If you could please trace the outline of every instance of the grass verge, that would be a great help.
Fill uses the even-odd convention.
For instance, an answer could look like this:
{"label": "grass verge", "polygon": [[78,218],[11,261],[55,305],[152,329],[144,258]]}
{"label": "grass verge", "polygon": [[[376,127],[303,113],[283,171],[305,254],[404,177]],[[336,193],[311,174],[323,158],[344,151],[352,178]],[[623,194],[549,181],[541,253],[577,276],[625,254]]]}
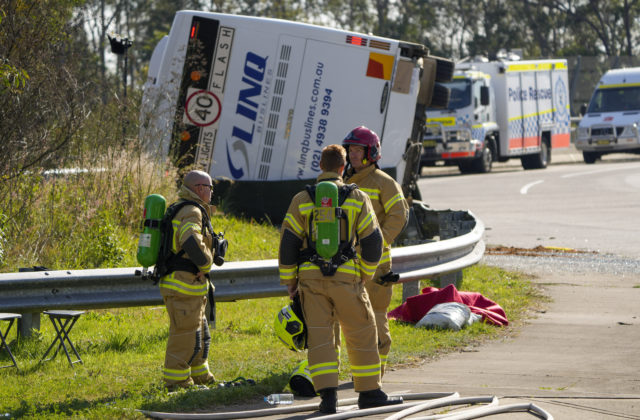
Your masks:
{"label": "grass verge", "polygon": [[[168,330],[168,320],[164,307],[148,307],[89,311],[79,319],[71,334],[85,364],[71,368],[62,353],[53,361],[39,363],[39,359],[53,340],[55,333],[48,320],[43,317],[41,331],[31,339],[15,340],[15,328],[10,333],[10,345],[21,369],[0,369],[0,418],[143,418],[135,409],[176,412],[212,411],[226,405],[260,401],[262,396],[286,389],[289,372],[306,353],[292,353],[276,340],[272,327],[275,313],[289,301],[284,297],[217,303],[217,327],[212,332],[212,351],[209,358],[211,369],[219,380],[230,380],[239,376],[255,379],[258,385],[234,388],[218,388],[201,391],[184,391],[168,394],[163,387],[161,373]],[[510,330],[477,323],[458,332],[417,329],[410,325],[391,321],[391,330],[394,342],[389,361],[389,368],[411,368],[412,364],[477,343]],[[497,302],[504,308],[513,326],[524,320],[526,311],[542,299],[533,285],[522,275],[487,266],[479,265],[465,269],[461,290],[476,291]],[[401,304],[401,287],[395,286],[391,309]],[[348,361],[344,350],[341,372],[343,379],[349,378]],[[10,364],[10,358],[3,350],[0,354],[0,365]],[[229,226],[230,233],[238,226]]]}

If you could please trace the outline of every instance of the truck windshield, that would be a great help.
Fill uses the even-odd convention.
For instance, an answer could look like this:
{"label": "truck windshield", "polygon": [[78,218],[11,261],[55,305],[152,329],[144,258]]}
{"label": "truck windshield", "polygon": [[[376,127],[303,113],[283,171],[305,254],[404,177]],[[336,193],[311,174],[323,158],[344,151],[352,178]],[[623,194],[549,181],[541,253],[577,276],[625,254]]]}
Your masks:
{"label": "truck windshield", "polygon": [[448,108],[451,109],[457,109],[462,108],[468,106],[471,102],[471,84],[470,80],[466,79],[455,79],[452,81],[447,83],[443,83],[443,85],[450,89],[450,96]]}
{"label": "truck windshield", "polygon": [[625,87],[605,88],[597,89],[594,93],[589,105],[587,112],[590,113],[613,112],[640,110],[640,86],[634,86],[632,87]]}

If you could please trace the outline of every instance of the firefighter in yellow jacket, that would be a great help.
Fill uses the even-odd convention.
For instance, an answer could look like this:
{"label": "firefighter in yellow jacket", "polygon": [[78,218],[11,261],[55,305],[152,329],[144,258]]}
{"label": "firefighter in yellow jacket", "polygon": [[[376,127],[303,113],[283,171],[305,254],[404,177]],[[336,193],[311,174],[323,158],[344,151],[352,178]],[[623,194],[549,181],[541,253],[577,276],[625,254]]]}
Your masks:
{"label": "firefighter in yellow jacket", "polygon": [[383,235],[383,253],[373,280],[365,284],[375,314],[378,337],[378,348],[381,361],[383,374],[392,342],[386,314],[391,300],[392,294],[393,276],[391,272],[391,245],[404,228],[409,216],[409,206],[403,195],[400,185],[391,177],[380,169],[377,163],[381,157],[381,150],[379,136],[363,125],[352,130],[343,141],[343,145],[347,151],[348,167],[344,177],[345,182],[354,183],[369,196]]}
{"label": "firefighter in yellow jacket", "polygon": [[212,189],[212,180],[207,173],[200,171],[191,171],[185,175],[179,194],[180,200],[187,200],[195,202],[201,206],[186,205],[181,208],[173,219],[172,257],[169,264],[169,274],[161,278],[159,282],[160,289],[170,320],[170,326],[164,365],[164,381],[168,389],[184,388],[197,384],[207,384],[216,381],[210,372],[207,360],[210,342],[210,333],[205,311],[209,281],[208,274],[211,269],[213,261],[212,245],[213,239],[209,220]]}
{"label": "firefighter in yellow jacket", "polygon": [[[381,374],[380,360],[377,349],[377,336],[373,312],[363,283],[373,278],[382,250],[382,236],[368,196],[358,189],[353,189],[346,196],[346,200],[339,206],[345,211],[347,220],[342,220],[341,243],[350,245],[330,260],[325,260],[316,253],[310,238],[314,238],[315,229],[312,216],[314,212],[314,202],[309,191],[303,191],[294,196],[287,211],[282,227],[279,255],[280,282],[287,285],[291,298],[299,293],[308,332],[308,368],[315,388],[321,396],[319,411],[323,413],[335,413],[337,405],[338,361],[334,348],[333,319],[339,319],[344,333],[356,392],[360,393],[358,401],[360,408],[366,408],[401,403],[401,399],[388,397],[381,389]],[[330,145],[323,149],[320,162],[322,173],[316,181],[333,181],[342,191],[344,186],[341,177],[346,161],[346,152],[341,145]],[[356,256],[354,246],[357,237],[360,244],[360,255]]]}

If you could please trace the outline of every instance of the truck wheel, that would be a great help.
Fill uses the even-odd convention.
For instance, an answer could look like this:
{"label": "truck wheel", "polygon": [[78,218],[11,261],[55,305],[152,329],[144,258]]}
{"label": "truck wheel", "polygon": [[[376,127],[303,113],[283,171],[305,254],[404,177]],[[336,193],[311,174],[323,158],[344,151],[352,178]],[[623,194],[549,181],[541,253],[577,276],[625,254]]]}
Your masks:
{"label": "truck wheel", "polygon": [[525,170],[536,169],[542,169],[546,168],[549,162],[549,150],[548,145],[544,140],[541,144],[541,148],[539,152],[532,155],[528,155],[521,157],[521,161],[522,165]]}
{"label": "truck wheel", "polygon": [[596,152],[591,152],[583,151],[583,159],[586,164],[594,164],[600,157],[598,153]]}
{"label": "truck wheel", "polygon": [[493,158],[491,150],[485,142],[482,152],[481,157],[473,161],[473,167],[475,172],[482,173],[488,173],[491,171],[492,167]]}
{"label": "truck wheel", "polygon": [[457,164],[459,169],[462,174],[472,173],[475,172],[475,167],[474,169],[473,161],[465,160],[466,161],[462,161]]}

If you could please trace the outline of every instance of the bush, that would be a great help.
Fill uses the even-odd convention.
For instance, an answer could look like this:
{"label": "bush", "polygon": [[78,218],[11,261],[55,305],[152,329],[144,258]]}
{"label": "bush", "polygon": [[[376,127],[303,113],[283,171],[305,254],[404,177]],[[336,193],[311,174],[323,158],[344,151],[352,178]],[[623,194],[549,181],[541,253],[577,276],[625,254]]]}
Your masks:
{"label": "bush", "polygon": [[176,171],[147,159],[134,148],[125,147],[106,154],[100,158],[93,158],[94,163],[89,168],[78,168],[68,172],[44,172],[39,176],[25,174],[15,178],[9,183],[0,184],[0,189],[4,188],[9,199],[0,204],[0,213],[5,215],[5,223],[0,223],[3,233],[0,245],[3,251],[0,268],[4,271],[14,271],[23,266],[41,265],[53,269],[82,269],[104,267],[136,266],[135,249],[144,200],[147,194],[158,193],[170,199],[175,197]]}

